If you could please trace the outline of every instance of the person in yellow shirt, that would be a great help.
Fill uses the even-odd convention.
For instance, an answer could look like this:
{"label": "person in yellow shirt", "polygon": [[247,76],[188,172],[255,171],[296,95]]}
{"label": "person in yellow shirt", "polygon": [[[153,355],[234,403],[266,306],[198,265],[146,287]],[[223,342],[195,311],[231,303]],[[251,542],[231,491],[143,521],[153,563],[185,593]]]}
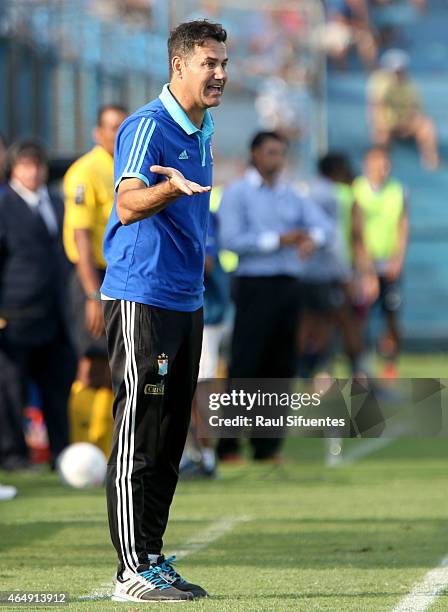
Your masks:
{"label": "person in yellow shirt", "polygon": [[73,441],[87,440],[98,445],[107,454],[109,450],[112,425],[112,396],[100,292],[99,288],[104,277],[105,265],[102,249],[103,237],[114,199],[113,159],[115,138],[118,128],[127,116],[125,108],[118,105],[107,105],[99,109],[93,134],[96,145],[71,165],[64,178],[65,209],[64,230],[64,245],[68,258],[75,265],[71,283],[71,295],[74,325],[74,337],[79,359],[77,378],[72,389],[70,408]]}

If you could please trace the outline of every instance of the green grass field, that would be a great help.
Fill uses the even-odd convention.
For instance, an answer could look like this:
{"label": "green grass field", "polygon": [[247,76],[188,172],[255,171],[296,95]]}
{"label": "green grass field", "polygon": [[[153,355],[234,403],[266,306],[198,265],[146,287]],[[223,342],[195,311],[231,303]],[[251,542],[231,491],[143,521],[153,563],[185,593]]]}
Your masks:
{"label": "green grass field", "polygon": [[[221,468],[219,479],[209,482],[184,482],[179,485],[165,541],[165,553],[183,552],[178,566],[188,579],[202,583],[213,596],[207,600],[181,604],[154,604],[169,610],[185,606],[198,610],[222,612],[320,611],[343,612],[393,611],[403,596],[448,554],[448,498],[447,491],[448,447],[446,439],[397,440],[352,464],[333,468],[324,466],[324,441],[289,439],[285,448],[286,466],[251,465]],[[20,475],[0,473],[0,482],[14,484],[20,489],[17,499],[0,505],[0,590],[65,591],[72,598],[68,606],[51,607],[60,610],[138,610],[142,604],[117,604],[105,599],[114,570],[114,551],[109,541],[103,490],[77,491],[61,486],[54,474]],[[407,358],[401,370],[415,375],[418,366],[421,376],[444,376],[444,358]],[[431,612],[448,610],[448,593],[442,594],[428,608]],[[352,440],[345,443],[348,452],[370,441]],[[0,606],[11,611],[21,606]],[[78,599],[98,596],[104,599]]]}

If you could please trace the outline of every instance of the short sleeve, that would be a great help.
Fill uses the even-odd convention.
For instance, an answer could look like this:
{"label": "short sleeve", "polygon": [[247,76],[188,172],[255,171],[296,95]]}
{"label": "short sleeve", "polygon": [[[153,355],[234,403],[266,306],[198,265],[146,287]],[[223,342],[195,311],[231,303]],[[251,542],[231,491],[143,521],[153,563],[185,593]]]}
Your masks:
{"label": "short sleeve", "polygon": [[372,104],[381,104],[384,100],[384,98],[391,82],[391,78],[389,74],[382,70],[377,70],[368,79],[366,88],[368,101]]}
{"label": "short sleeve", "polygon": [[115,191],[124,178],[140,178],[148,187],[155,184],[160,179],[159,175],[150,172],[150,166],[155,165],[161,165],[161,152],[160,131],[155,120],[151,117],[136,117],[130,119],[123,124],[117,136],[114,156],[115,168]]}
{"label": "short sleeve", "polygon": [[95,190],[90,178],[83,167],[75,168],[69,170],[64,179],[65,213],[67,219],[70,223],[71,229],[93,229],[95,222],[95,213],[96,207]]}

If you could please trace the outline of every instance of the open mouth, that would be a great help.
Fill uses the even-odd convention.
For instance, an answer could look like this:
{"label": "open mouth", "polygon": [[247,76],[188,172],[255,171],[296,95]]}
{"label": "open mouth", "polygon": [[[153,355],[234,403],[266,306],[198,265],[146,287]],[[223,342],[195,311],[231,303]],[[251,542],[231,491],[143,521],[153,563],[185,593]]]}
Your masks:
{"label": "open mouth", "polygon": [[221,95],[223,90],[223,89],[222,85],[211,85],[207,87],[207,91],[212,93]]}

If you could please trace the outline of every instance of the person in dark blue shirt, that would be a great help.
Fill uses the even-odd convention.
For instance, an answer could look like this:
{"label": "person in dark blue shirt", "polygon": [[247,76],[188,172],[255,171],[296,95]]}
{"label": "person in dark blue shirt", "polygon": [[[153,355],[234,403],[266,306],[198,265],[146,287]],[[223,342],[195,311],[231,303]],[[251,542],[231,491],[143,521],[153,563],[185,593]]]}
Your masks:
{"label": "person in dark blue shirt", "polygon": [[39,143],[31,140],[17,142],[9,149],[7,159],[9,182],[0,194],[0,380],[0,465],[7,469],[20,469],[28,466],[27,450],[22,429],[22,408],[27,404],[30,381],[35,382],[41,397],[41,407],[48,433],[51,465],[55,467],[59,455],[69,443],[69,426],[67,408],[71,386],[76,372],[76,359],[71,340],[69,315],[66,305],[67,280],[70,268],[62,246],[62,228],[64,209],[62,200],[47,188],[48,163],[46,152]]}
{"label": "person in dark blue shirt", "polygon": [[202,20],[181,24],[169,34],[168,47],[171,75],[159,98],[138,110],[123,122],[117,135],[115,151],[115,201],[105,234],[104,248],[107,270],[101,289],[104,304],[105,322],[115,398],[113,446],[108,466],[107,495],[110,530],[119,561],[114,599],[120,601],[184,600],[207,595],[203,588],[185,581],[162,555],[162,540],[178,478],[178,469],[189,425],[192,399],[197,382],[203,327],[203,278],[212,171],[211,137],[213,132],[213,121],[207,109],[220,104],[227,77],[226,33],[221,25]]}

